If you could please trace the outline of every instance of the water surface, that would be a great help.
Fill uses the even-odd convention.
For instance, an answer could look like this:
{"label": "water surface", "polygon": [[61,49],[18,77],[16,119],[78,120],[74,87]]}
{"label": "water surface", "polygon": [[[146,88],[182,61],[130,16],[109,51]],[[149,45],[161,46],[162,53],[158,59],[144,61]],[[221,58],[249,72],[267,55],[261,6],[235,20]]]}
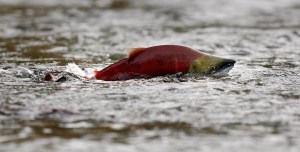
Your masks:
{"label": "water surface", "polygon": [[[290,151],[295,152],[300,150],[300,20],[300,3],[296,0],[262,0],[246,1],[240,0],[184,1],[176,0],[172,1],[162,0],[147,1],[137,0],[119,1],[107,0],[103,1],[55,0],[42,1],[36,0],[0,0],[0,151],[126,151],[130,152],[149,151],[192,151],[248,152],[255,151]],[[129,48],[138,47],[145,47],[163,44],[173,44],[184,45],[211,54],[237,60],[236,66],[224,77],[207,77],[191,75],[175,75],[146,79],[139,79],[120,82],[86,81],[70,76],[66,82],[41,82],[41,76],[48,71],[63,71],[67,63],[75,63],[83,68],[102,68],[125,56]]]}

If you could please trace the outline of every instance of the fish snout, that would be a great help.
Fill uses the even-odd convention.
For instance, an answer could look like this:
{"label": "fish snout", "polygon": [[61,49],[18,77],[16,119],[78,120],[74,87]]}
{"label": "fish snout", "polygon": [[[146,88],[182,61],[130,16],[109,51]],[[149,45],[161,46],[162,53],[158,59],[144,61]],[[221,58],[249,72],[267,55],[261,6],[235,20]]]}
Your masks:
{"label": "fish snout", "polygon": [[234,65],[236,62],[235,60],[229,59],[224,59],[217,65],[217,69],[212,72],[213,75],[220,75],[228,73],[234,66]]}
{"label": "fish snout", "polygon": [[225,59],[220,63],[223,64],[225,66],[235,66],[233,65],[237,62],[235,60],[229,59]]}

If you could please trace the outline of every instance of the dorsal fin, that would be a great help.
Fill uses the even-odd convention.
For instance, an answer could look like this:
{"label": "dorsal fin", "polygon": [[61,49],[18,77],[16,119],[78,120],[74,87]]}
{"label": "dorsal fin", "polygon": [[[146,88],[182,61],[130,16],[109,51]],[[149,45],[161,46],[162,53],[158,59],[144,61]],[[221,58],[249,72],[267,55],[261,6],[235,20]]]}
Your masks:
{"label": "dorsal fin", "polygon": [[131,60],[136,56],[145,50],[145,48],[133,48],[131,49],[130,49],[127,56],[129,62],[130,59]]}

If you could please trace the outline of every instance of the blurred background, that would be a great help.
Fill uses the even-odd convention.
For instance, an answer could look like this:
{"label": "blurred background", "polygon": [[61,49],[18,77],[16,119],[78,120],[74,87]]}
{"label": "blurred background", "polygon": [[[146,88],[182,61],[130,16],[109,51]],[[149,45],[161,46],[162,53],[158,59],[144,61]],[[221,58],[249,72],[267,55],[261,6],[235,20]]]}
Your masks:
{"label": "blurred background", "polygon": [[[171,0],[47,0],[0,0],[0,151],[102,151],[152,151],[192,152],[205,151],[235,152],[270,151],[276,152],[287,151],[298,152],[300,148],[300,73],[300,2],[296,0],[208,0]],[[84,81],[71,77],[64,83],[48,83],[39,81],[46,71],[63,71],[68,63],[74,63],[83,68],[102,68],[126,56],[128,48],[145,47],[162,44],[171,44],[184,45],[211,54],[237,60],[236,65],[228,75],[220,77],[182,76],[177,75],[145,79],[140,79],[121,82]]]}

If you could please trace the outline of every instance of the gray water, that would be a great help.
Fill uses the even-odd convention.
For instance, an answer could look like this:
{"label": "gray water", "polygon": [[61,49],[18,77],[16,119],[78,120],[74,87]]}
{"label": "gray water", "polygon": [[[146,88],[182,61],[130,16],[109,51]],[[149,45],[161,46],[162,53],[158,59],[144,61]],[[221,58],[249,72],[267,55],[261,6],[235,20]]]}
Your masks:
{"label": "gray water", "polygon": [[[0,151],[21,151],[28,152],[55,151],[59,152],[70,151],[138,152],[142,151],[173,152],[263,152],[299,152],[300,146],[300,2],[296,0],[212,0],[208,1],[194,0],[185,1],[177,0],[154,0],[150,1],[136,0],[123,1],[103,0],[46,0],[0,0]],[[207,77],[191,75],[175,75],[146,79],[139,79],[117,82],[87,81],[69,75],[67,82],[44,82],[40,80],[46,71],[63,71],[68,63],[75,63],[82,68],[102,68],[126,56],[127,50],[136,47],[146,47],[163,44],[173,44],[184,45],[214,55],[234,59],[238,62],[228,75],[217,77]]]}

